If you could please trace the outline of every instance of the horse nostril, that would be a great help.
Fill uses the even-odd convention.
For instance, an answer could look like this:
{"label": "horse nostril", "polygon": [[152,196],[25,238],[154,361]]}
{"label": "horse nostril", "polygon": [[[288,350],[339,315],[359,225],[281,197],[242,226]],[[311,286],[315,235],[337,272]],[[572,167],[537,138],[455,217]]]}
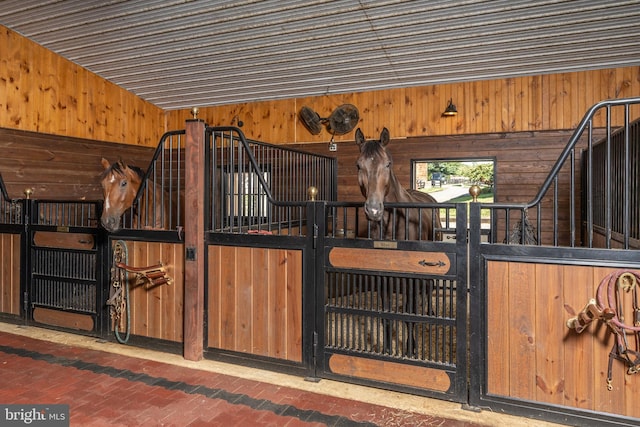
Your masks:
{"label": "horse nostril", "polygon": [[378,204],[372,204],[375,205],[369,204],[365,204],[364,211],[369,220],[375,221],[379,221],[381,218],[383,210],[382,206]]}
{"label": "horse nostril", "polygon": [[101,222],[104,228],[108,231],[113,232],[118,230],[119,228],[119,222],[117,218],[111,217],[107,217],[109,218],[102,218]]}

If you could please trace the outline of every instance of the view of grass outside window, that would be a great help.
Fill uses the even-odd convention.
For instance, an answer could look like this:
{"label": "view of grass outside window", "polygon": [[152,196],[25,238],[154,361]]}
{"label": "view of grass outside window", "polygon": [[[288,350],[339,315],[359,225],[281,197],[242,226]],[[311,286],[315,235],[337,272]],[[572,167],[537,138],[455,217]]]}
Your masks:
{"label": "view of grass outside window", "polygon": [[[494,183],[495,159],[489,158],[482,158],[478,159],[438,159],[412,160],[412,166],[413,188],[430,194],[439,202],[445,203],[472,202],[472,197],[469,192],[469,188],[474,185],[478,185],[481,190],[477,201],[484,203],[490,203],[494,201]],[[484,216],[489,217],[489,211],[480,213]]]}

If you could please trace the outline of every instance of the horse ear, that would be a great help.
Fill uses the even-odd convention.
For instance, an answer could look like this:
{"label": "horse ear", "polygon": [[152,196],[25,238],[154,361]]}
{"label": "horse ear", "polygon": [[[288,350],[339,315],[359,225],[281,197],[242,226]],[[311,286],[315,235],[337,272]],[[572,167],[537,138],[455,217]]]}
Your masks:
{"label": "horse ear", "polygon": [[355,141],[358,146],[361,146],[365,141],[364,135],[363,134],[360,128],[358,128],[355,134]]}
{"label": "horse ear", "polygon": [[380,137],[380,143],[382,146],[386,146],[390,141],[390,135],[388,130],[385,126],[382,131]]}
{"label": "horse ear", "polygon": [[102,158],[101,161],[101,163],[104,169],[107,170],[110,166],[110,165],[109,161],[104,158]]}

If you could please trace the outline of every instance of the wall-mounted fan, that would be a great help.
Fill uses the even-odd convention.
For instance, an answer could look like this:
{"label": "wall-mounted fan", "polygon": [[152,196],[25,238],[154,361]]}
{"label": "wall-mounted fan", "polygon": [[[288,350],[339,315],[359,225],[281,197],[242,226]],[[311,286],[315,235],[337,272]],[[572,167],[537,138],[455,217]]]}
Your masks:
{"label": "wall-mounted fan", "polygon": [[355,128],[359,120],[359,113],[357,108],[351,104],[343,104],[335,109],[328,118],[322,118],[313,110],[309,107],[303,106],[300,111],[299,116],[305,126],[314,136],[321,132],[322,124],[326,125],[328,131],[333,135],[341,135],[349,132]]}

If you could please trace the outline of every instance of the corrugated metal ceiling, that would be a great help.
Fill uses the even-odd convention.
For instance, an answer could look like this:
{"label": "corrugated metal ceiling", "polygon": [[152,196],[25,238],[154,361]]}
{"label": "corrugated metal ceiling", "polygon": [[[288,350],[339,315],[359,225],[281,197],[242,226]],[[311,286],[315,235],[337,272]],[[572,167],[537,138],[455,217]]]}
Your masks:
{"label": "corrugated metal ceiling", "polygon": [[5,0],[0,3],[0,23],[164,109],[173,109],[351,92],[580,70],[640,65],[640,0],[621,1],[567,0],[472,0],[462,1],[440,0],[391,1],[377,0],[268,0],[264,1],[176,0]]}

